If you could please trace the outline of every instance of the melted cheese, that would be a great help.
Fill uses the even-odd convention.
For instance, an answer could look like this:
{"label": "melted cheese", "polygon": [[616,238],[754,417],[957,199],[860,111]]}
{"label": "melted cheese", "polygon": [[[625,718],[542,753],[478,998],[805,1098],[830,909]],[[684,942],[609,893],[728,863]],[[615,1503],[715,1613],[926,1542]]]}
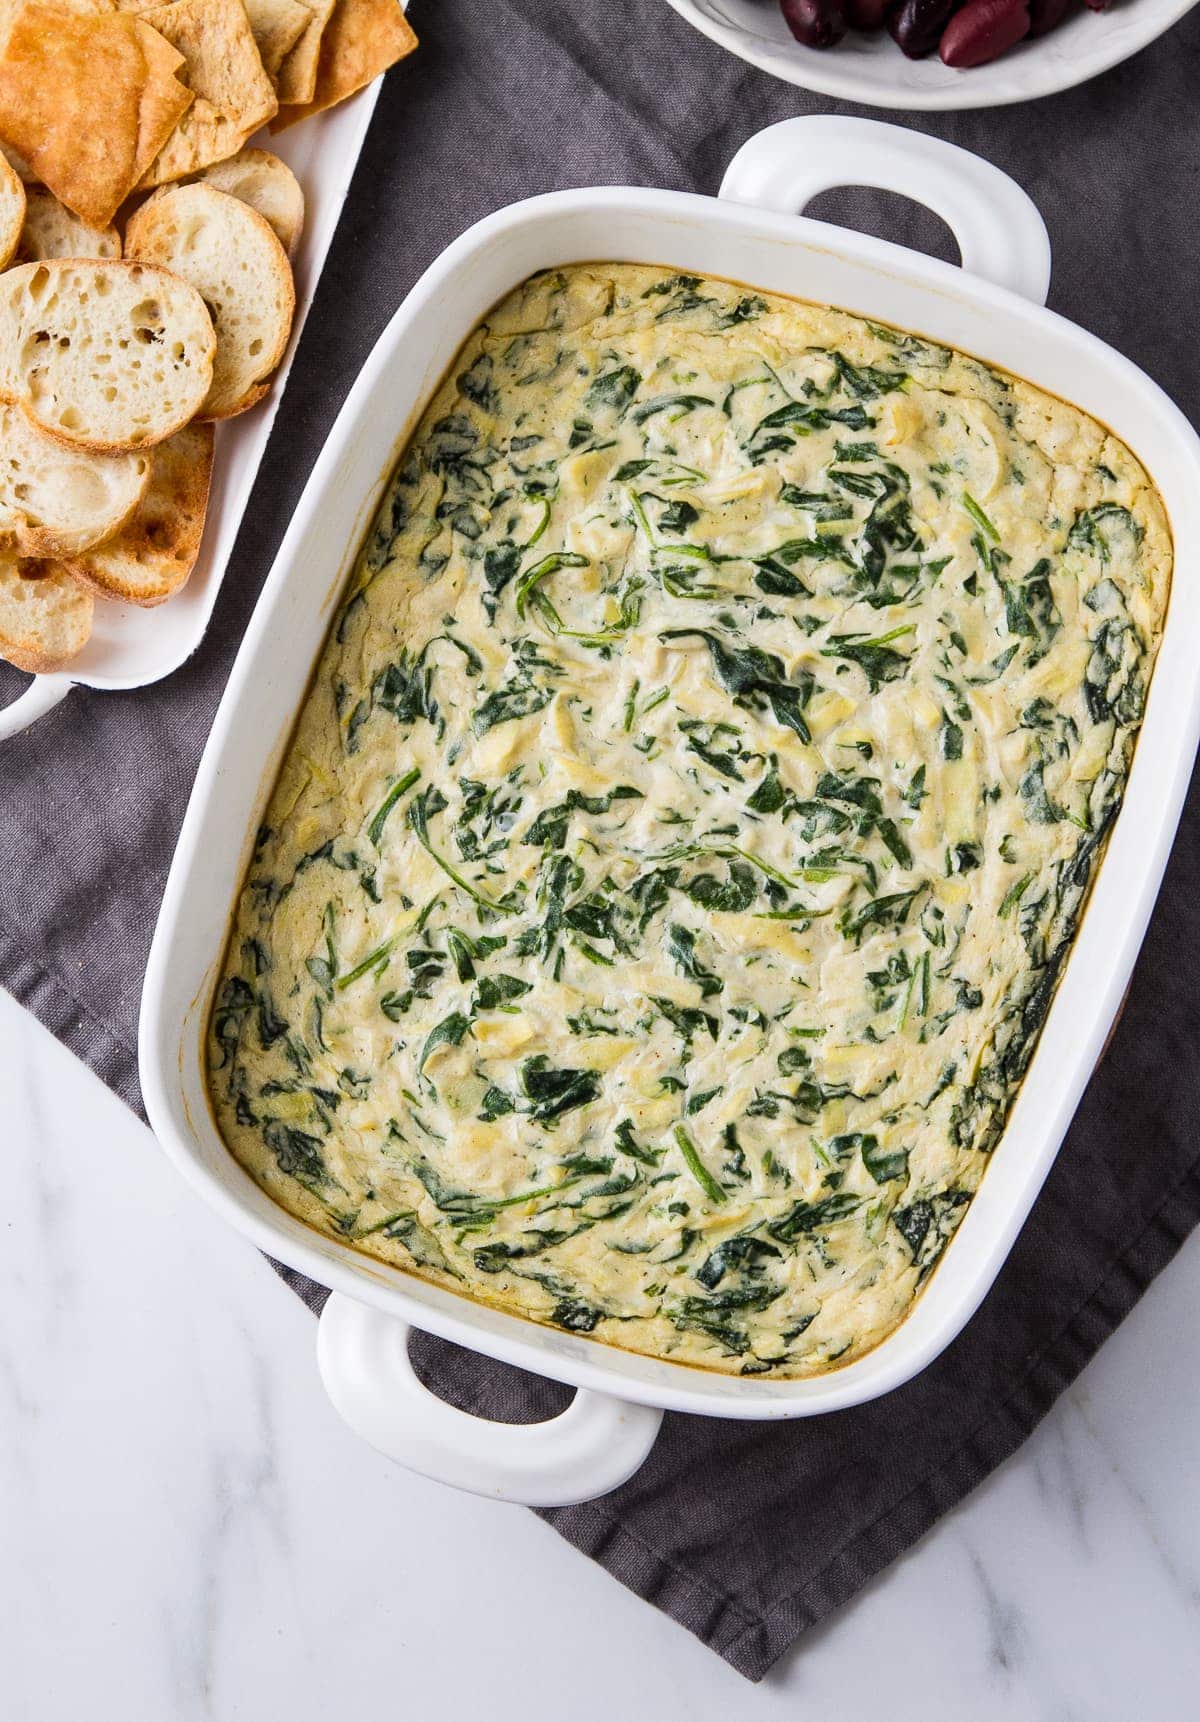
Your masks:
{"label": "melted cheese", "polygon": [[231,1152],[282,1207],[367,1253],[490,1303],[633,1349],[719,1369],[803,1376],[860,1355],[900,1322],[967,1208],[1024,1071],[1121,795],[1166,603],[1171,543],[1159,500],[1129,450],[1076,410],[963,356],[840,313],[648,267],[600,266],[541,275],[511,296],[470,339],[399,464],[300,717],[242,894],[211,1026],[211,1095]]}

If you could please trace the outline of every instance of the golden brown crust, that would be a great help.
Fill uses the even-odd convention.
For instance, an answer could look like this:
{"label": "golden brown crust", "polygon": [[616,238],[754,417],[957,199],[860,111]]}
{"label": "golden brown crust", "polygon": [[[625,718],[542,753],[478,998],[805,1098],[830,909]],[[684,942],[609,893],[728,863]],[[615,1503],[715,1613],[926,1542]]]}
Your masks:
{"label": "golden brown crust", "polygon": [[15,401],[34,427],[63,446],[100,455],[115,455],[136,450],[149,450],[168,439],[194,420],[196,413],[189,412],[158,435],[140,437],[137,441],[110,440],[106,441],[90,440],[85,442],[37,418],[25,402],[14,397],[0,394],[0,401]]}
{"label": "golden brown crust", "polygon": [[[273,1201],[366,1255],[520,1316],[593,1332],[630,1350],[727,1371],[811,1376],[865,1354],[902,1320],[968,1207],[1029,1057],[1123,783],[1168,595],[1171,547],[1166,517],[1138,461],[1094,420],[961,354],[833,310],[649,266],[593,264],[539,274],[495,308],[448,365],[366,533],[276,782],[230,938],[209,1041],[213,1110],[233,1154]],[[546,938],[550,895],[612,944],[615,959]],[[660,569],[684,535],[727,619]],[[769,664],[804,705],[802,727],[744,689]],[[500,928],[495,985],[441,954]],[[546,1069],[580,1097],[541,1134],[532,1126]],[[806,398],[829,404],[801,436],[754,440]],[[535,575],[568,562],[540,605],[514,576],[547,530]],[[531,449],[555,479],[554,505],[523,490]],[[883,549],[879,498],[902,497]],[[305,1047],[305,1086],[289,1080],[295,1047]],[[771,1240],[743,1275],[737,1252]],[[845,443],[845,425],[871,426],[869,442]],[[581,412],[598,434],[579,448]],[[629,476],[650,487],[630,506]]]}
{"label": "golden brown crust", "polygon": [[166,600],[185,583],[194,566],[201,545],[211,479],[215,436],[211,425],[192,424],[154,449],[150,483],[141,503],[125,527],[111,539],[85,555],[65,559],[65,565],[75,577],[99,593],[149,608]]}
{"label": "golden brown crust", "polygon": [[269,391],[271,384],[269,379],[251,387],[235,400],[207,406],[198,416],[198,422],[214,424],[239,416],[257,405]]}

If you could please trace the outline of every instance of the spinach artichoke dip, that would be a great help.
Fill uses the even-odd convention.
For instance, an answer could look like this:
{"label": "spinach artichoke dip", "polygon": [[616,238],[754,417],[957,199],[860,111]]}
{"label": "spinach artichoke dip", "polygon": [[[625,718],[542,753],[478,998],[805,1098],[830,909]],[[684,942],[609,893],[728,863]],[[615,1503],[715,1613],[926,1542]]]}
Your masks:
{"label": "spinach artichoke dip", "polygon": [[965,1214],[1024,1072],[1121,798],[1166,604],[1172,552],[1163,508],[1142,467],[1098,421],[979,361],[851,315],[655,267],[590,265],[535,276],[502,303],[464,347],[397,467],[324,651],[256,842],[212,1015],[211,1092],[225,1141],[254,1180],[292,1215],[370,1255],[505,1310],[655,1356],[731,1372],[803,1376],[862,1355],[900,1322]]}

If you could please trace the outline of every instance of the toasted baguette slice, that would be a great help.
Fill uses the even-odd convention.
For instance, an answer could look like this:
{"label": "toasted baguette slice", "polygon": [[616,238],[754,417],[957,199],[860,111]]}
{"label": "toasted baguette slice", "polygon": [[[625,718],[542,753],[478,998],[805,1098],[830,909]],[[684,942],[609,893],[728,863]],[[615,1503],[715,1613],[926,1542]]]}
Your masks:
{"label": "toasted baguette slice", "polygon": [[72,574],[99,593],[147,607],[161,603],[183,585],[194,566],[202,538],[213,460],[214,430],[211,424],[192,424],[159,445],[148,455],[152,465],[150,484],[136,512],[121,531],[83,556],[67,558],[66,564]]}
{"label": "toasted baguette slice", "polygon": [[92,631],[94,597],[59,564],[0,556],[0,656],[29,673],[49,673],[61,668],[81,651]]}
{"label": "toasted baguette slice", "polygon": [[162,269],[138,262],[60,259],[19,265],[0,277],[0,397],[18,400],[35,423],[64,442],[105,454],[154,445],[194,418],[212,384],[216,341],[211,316],[195,287]]}
{"label": "toasted baguette slice", "polygon": [[26,212],[17,250],[17,259],[21,262],[65,258],[120,259],[122,242],[114,226],[98,229],[90,227],[59,202],[49,190],[31,187],[26,194]]}
{"label": "toasted baguette slice", "polygon": [[67,446],[36,427],[17,404],[0,403],[0,549],[26,556],[57,557],[87,551],[119,530],[137,509],[149,483],[151,467],[149,450],[107,456]]}
{"label": "toasted baguette slice", "polygon": [[231,417],[254,405],[267,390],[268,380],[285,352],[295,304],[292,274],[285,251],[266,220],[247,205],[203,182],[171,187],[142,206],[128,222],[125,242],[128,255],[172,270],[195,286],[209,309],[218,335],[211,388],[200,410],[200,417],[215,419]]}
{"label": "toasted baguette slice", "polygon": [[247,204],[266,219],[290,258],[294,253],[303,228],[304,212],[304,195],[299,183],[289,166],[279,157],[264,149],[247,147],[229,160],[209,166],[198,179]]}
{"label": "toasted baguette slice", "polygon": [[0,154],[0,269],[5,268],[16,251],[26,214],[26,192],[20,176],[4,154]]}

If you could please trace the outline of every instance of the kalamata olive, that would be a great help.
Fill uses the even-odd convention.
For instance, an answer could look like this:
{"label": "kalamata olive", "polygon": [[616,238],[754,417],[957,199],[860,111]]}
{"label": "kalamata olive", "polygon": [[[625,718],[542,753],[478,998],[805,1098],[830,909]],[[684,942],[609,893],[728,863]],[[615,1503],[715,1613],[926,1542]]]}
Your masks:
{"label": "kalamata olive", "polygon": [[1027,35],[1030,27],[1029,0],[969,0],[948,23],[940,43],[940,57],[947,66],[959,69],[975,67],[995,60]]}
{"label": "kalamata olive", "polygon": [[839,0],[780,0],[783,16],[793,36],[804,45],[815,48],[825,48],[837,43],[845,33],[845,25]]}
{"label": "kalamata olive", "polygon": [[887,22],[890,34],[907,57],[915,59],[925,57],[936,49],[948,21],[961,0],[900,0],[900,4],[889,12]]}
{"label": "kalamata olive", "polygon": [[846,22],[850,27],[862,31],[874,31],[882,25],[890,0],[843,0],[843,10]]}
{"label": "kalamata olive", "polygon": [[1047,33],[1059,24],[1071,5],[1072,0],[1030,0],[1030,15],[1031,23],[1029,33],[1031,37],[1039,37]]}

